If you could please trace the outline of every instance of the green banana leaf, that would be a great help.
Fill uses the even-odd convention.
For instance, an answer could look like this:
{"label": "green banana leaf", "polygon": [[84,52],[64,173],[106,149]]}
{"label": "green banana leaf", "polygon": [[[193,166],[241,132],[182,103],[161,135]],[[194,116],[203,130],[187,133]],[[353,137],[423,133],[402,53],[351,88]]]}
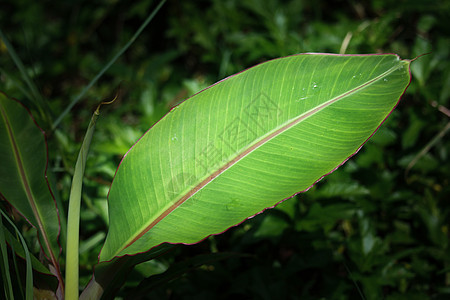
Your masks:
{"label": "green banana leaf", "polygon": [[229,77],[202,91],[173,109],[147,132],[125,155],[117,171],[109,193],[110,228],[100,255],[100,261],[107,261],[116,257],[144,252],[164,242],[192,244],[202,240],[209,235],[221,233],[227,229],[301,191],[306,191],[315,183],[341,165],[361,148],[395,107],[410,82],[409,60],[402,60],[394,54],[374,55],[301,54],[268,61]]}
{"label": "green banana leaf", "polygon": [[49,187],[46,174],[48,160],[46,143],[44,133],[37,125],[26,108],[19,102],[9,98],[4,94],[0,92],[0,155],[1,159],[0,176],[0,195],[5,199],[25,217],[31,225],[37,229],[40,244],[43,252],[53,266],[55,273],[59,278],[59,267],[58,260],[60,249],[58,238],[60,227],[58,212],[53,195]]}

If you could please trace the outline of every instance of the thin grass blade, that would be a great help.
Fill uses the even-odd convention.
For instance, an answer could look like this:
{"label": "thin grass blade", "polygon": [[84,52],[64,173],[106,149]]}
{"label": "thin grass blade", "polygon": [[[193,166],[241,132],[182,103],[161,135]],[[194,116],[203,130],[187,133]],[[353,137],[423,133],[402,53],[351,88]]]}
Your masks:
{"label": "thin grass blade", "polygon": [[20,58],[17,54],[14,48],[0,29],[0,38],[3,42],[8,50],[8,52],[19,70],[23,79],[28,87],[32,96],[33,97],[29,100],[33,100],[33,102],[37,108],[42,117],[46,122],[46,123],[50,123],[50,114],[51,110],[47,102],[43,98],[39,92],[38,88],[36,86],[29,76],[27,71],[23,63]]}
{"label": "thin grass blade", "polygon": [[25,299],[28,300],[32,300],[33,298],[33,278],[32,265],[30,253],[28,249],[28,247],[24,239],[21,234],[21,233],[16,226],[9,218],[7,214],[1,209],[0,208],[0,212],[3,217],[7,220],[14,229],[16,231],[17,235],[19,238],[25,253],[26,267],[26,274],[25,278],[26,282],[25,291]]}
{"label": "thin grass blade", "polygon": [[98,80],[115,62],[131,45],[137,38],[154,17],[166,1],[167,0],[162,0],[154,10],[150,14],[144,22],[132,37],[104,67],[83,89],[72,101],[61,114],[54,122],[52,128],[55,129],[60,123],[63,119],[78,102],[83,98],[86,93]]}
{"label": "thin grass blade", "polygon": [[6,299],[14,299],[14,296],[12,284],[10,273],[9,261],[6,241],[5,236],[5,229],[2,221],[3,217],[0,217],[0,247],[2,258],[1,265],[1,269],[3,281],[4,294]]}

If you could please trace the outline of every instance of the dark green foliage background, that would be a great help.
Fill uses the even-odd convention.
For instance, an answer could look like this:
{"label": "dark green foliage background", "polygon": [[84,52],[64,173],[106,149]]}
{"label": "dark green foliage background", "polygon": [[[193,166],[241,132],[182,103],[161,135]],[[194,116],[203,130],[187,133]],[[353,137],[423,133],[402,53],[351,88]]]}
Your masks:
{"label": "dark green foliage background", "polygon": [[[132,299],[357,299],[450,299],[450,249],[449,245],[450,205],[450,144],[448,136],[440,136],[407,173],[408,165],[435,136],[442,132],[449,122],[450,94],[450,1],[397,0],[343,1],[206,0],[202,1],[169,1],[132,46],[73,109],[55,131],[51,130],[51,124],[37,114],[34,102],[21,92],[17,84],[22,80],[4,45],[0,42],[0,90],[21,100],[34,111],[38,122],[48,133],[51,169],[55,172],[58,194],[66,205],[74,166],[81,141],[92,113],[101,99],[113,97],[120,83],[120,100],[102,111],[92,145],[86,173],[81,228],[81,259],[82,285],[89,280],[107,229],[106,195],[120,158],[135,141],[173,106],[190,95],[227,76],[268,59],[301,52],[396,53],[405,59],[431,52],[412,63],[412,83],[394,113],[357,155],[306,193],[301,194],[221,235],[212,237],[195,246],[179,246],[156,260],[140,265],[131,273],[119,296],[135,293]],[[15,48],[42,95],[49,104],[54,121],[68,104],[134,33],[158,2],[152,1],[97,0],[93,1],[38,1],[17,0],[0,2],[0,27]],[[138,286],[145,277],[165,271],[169,266],[177,272],[151,277]],[[232,252],[227,258],[213,253]]]}

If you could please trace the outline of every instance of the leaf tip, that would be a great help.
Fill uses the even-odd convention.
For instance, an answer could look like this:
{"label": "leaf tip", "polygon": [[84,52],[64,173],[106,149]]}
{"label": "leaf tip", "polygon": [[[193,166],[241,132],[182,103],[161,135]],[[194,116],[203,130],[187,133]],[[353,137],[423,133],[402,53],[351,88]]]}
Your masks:
{"label": "leaf tip", "polygon": [[410,63],[414,61],[423,56],[431,54],[433,52],[429,52],[421,54],[410,60],[406,59],[404,60],[407,61]]}

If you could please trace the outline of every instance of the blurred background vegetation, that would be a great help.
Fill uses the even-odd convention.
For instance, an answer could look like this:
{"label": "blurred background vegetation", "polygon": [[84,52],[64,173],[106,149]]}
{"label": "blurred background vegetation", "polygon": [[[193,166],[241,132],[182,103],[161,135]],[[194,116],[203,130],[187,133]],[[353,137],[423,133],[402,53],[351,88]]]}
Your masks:
{"label": "blurred background vegetation", "polygon": [[[55,1],[3,0],[0,4],[0,28],[17,53],[38,90],[37,95],[29,93],[4,43],[0,41],[0,90],[24,102],[33,112],[40,126],[48,133],[51,166],[56,175],[57,194],[66,206],[75,160],[90,117],[100,100],[113,98],[119,87],[121,99],[109,107],[105,107],[98,122],[86,171],[81,227],[81,268],[83,285],[89,280],[107,229],[106,196],[119,161],[130,146],[172,107],[194,93],[227,76],[268,59],[303,52],[360,53],[396,53],[408,59],[427,53],[412,63],[412,82],[397,109],[358,155],[306,193],[301,194],[221,235],[212,237],[195,246],[180,246],[156,260],[139,265],[130,275],[119,296],[135,292],[135,299],[306,299],[450,299],[450,249],[449,245],[450,205],[450,142],[448,138],[450,98],[450,1],[440,0],[306,1],[242,0],[168,1],[150,24],[132,45],[86,94],[55,129],[52,124],[68,105],[131,37],[158,3],[152,0],[131,1],[115,0],[78,1],[74,0]],[[47,117],[33,105],[35,97],[41,97],[48,105]],[[174,275],[152,277],[139,286],[141,279],[166,271]],[[231,253],[226,260],[214,253]]]}

